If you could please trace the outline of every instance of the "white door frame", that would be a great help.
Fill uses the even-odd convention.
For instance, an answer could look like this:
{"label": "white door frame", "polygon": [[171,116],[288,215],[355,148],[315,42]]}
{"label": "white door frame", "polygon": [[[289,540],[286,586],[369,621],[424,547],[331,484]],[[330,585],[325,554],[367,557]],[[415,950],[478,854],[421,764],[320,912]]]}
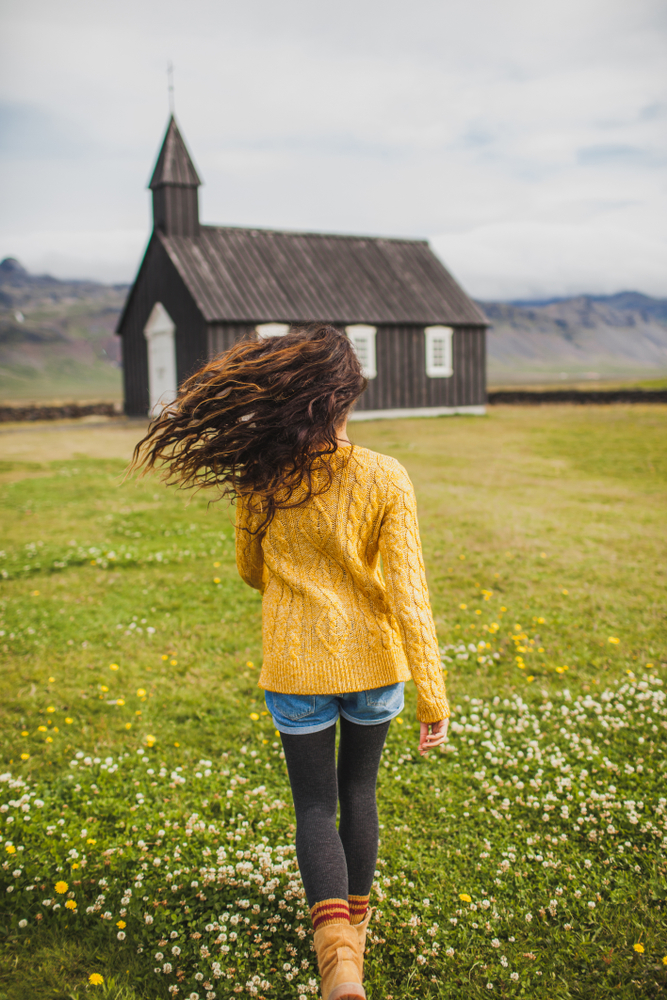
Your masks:
{"label": "white door frame", "polygon": [[149,413],[151,417],[157,416],[163,408],[174,400],[177,394],[177,379],[175,337],[176,326],[161,302],[155,302],[143,331],[147,342],[149,389]]}

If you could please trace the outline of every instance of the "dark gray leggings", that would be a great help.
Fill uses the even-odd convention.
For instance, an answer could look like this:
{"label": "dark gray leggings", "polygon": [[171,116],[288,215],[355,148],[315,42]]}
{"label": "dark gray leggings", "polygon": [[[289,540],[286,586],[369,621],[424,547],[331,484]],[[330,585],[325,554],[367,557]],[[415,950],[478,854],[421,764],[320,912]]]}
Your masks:
{"label": "dark gray leggings", "polygon": [[[337,767],[335,757],[335,724],[320,732],[296,735],[281,734],[296,814],[296,853],[309,906],[330,898],[347,899],[349,895],[368,895],[372,886],[377,858],[379,829],[376,795],[377,778],[381,755],[390,722],[365,726],[350,722],[340,716],[341,732]],[[336,827],[337,802],[340,802],[340,825]]]}

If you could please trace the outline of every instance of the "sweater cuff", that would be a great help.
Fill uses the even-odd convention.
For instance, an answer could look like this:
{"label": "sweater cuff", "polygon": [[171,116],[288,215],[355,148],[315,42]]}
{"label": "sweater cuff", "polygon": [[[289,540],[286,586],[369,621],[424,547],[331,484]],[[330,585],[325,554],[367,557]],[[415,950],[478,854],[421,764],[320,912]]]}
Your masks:
{"label": "sweater cuff", "polygon": [[446,698],[426,701],[420,696],[418,696],[417,711],[417,718],[420,723],[434,723],[450,717],[450,708]]}

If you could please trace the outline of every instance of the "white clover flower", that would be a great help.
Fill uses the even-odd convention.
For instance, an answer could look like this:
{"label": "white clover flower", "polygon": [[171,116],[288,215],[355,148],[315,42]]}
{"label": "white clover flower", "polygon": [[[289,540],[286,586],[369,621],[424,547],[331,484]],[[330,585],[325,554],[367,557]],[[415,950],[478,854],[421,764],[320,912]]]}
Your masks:
{"label": "white clover flower", "polygon": [[171,963],[167,962],[165,962],[162,970],[164,974],[168,974],[172,972],[172,967]]}
{"label": "white clover flower", "polygon": [[527,914],[526,912],[525,919],[528,924],[529,923],[533,920],[533,916],[532,913],[528,912]]}
{"label": "white clover flower", "polygon": [[510,974],[510,979],[514,981],[518,981],[520,975],[516,972],[514,972]]}
{"label": "white clover flower", "polygon": [[19,928],[24,928],[28,925],[26,924],[28,923],[26,919],[21,919],[18,923]]}
{"label": "white clover flower", "polygon": [[127,934],[123,931],[119,931],[117,934],[117,938],[120,942],[121,941],[125,940]]}
{"label": "white clover flower", "polygon": [[589,901],[587,904],[588,908],[592,910],[596,908],[596,903],[592,901]]}
{"label": "white clover flower", "polygon": [[499,939],[495,938],[491,940],[491,943],[492,947],[496,948],[500,948],[500,943]]}
{"label": "white clover flower", "polygon": [[487,982],[486,987],[487,990],[493,990],[493,983],[491,982]]}
{"label": "white clover flower", "polygon": [[445,951],[446,956],[450,958],[454,956],[454,949],[451,947]]}
{"label": "white clover flower", "polygon": [[508,965],[508,961],[507,957],[505,955],[501,956],[500,961],[501,965],[506,968]]}
{"label": "white clover flower", "polygon": [[155,954],[155,958],[157,961],[161,961],[164,957],[163,953],[159,951]]}
{"label": "white clover flower", "polygon": [[173,946],[171,950],[172,954],[175,956],[177,956],[181,954],[181,950],[179,946]]}

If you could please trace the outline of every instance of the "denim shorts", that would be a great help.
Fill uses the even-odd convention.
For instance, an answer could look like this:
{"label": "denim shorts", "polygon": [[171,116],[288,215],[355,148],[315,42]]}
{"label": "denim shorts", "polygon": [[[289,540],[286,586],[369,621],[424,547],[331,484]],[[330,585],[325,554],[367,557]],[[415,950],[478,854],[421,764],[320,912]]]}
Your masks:
{"label": "denim shorts", "polygon": [[277,730],[289,734],[304,734],[318,732],[336,724],[339,715],[352,722],[362,725],[374,725],[386,722],[396,717],[404,709],[404,682],[365,691],[346,694],[298,695],[265,691],[266,704]]}

